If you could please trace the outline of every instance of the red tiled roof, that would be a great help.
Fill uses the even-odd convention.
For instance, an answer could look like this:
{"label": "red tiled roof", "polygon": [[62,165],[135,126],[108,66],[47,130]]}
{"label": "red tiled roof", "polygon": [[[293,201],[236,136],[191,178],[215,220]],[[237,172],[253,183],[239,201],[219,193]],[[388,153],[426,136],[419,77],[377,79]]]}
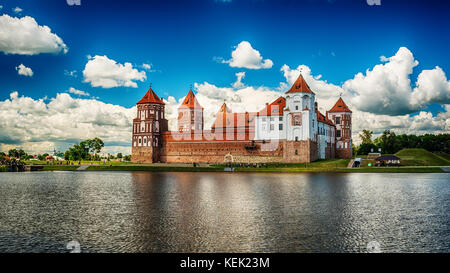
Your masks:
{"label": "red tiled roof", "polygon": [[306,93],[310,93],[314,94],[314,93],[309,87],[302,75],[300,74],[296,81],[295,82],[292,86],[286,93],[286,94],[290,93],[301,92]]}
{"label": "red tiled roof", "polygon": [[198,102],[192,90],[189,90],[189,91],[180,107],[180,108],[184,107],[191,108],[199,108],[203,109],[203,108]]}
{"label": "red tiled roof", "polygon": [[266,107],[257,114],[260,116],[272,116],[270,115],[278,116],[283,115],[283,110],[286,105],[286,100],[284,97],[280,97],[270,104],[266,105]]}
{"label": "red tiled roof", "polygon": [[152,89],[151,87],[139,102],[136,104],[150,103],[165,104],[156,94]]}
{"label": "red tiled roof", "polygon": [[345,103],[342,98],[339,98],[335,105],[327,112],[352,112]]}
{"label": "red tiled roof", "polygon": [[327,124],[331,126],[335,126],[331,120],[329,120],[326,116],[321,113],[316,109],[315,111],[317,116],[317,121],[320,122]]}

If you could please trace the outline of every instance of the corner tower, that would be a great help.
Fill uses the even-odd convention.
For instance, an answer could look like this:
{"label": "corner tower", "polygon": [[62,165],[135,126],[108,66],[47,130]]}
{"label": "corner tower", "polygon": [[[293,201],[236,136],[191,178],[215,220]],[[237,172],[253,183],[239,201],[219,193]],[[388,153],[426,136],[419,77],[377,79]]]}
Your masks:
{"label": "corner tower", "polygon": [[352,158],[352,130],[351,132],[352,124],[352,112],[345,103],[341,97],[340,97],[336,103],[327,113],[327,117],[335,124],[336,128],[336,157],[341,158]]}
{"label": "corner tower", "polygon": [[183,102],[178,109],[178,131],[183,132],[189,132],[196,131],[200,132],[203,131],[204,125],[203,111],[203,107],[199,104],[191,88],[183,101]]}
{"label": "corner tower", "polygon": [[162,132],[168,131],[168,123],[166,118],[165,120],[165,103],[158,97],[151,87],[139,102],[137,102],[137,117],[133,121],[132,146],[132,162],[153,163],[160,161],[160,152],[162,145]]}

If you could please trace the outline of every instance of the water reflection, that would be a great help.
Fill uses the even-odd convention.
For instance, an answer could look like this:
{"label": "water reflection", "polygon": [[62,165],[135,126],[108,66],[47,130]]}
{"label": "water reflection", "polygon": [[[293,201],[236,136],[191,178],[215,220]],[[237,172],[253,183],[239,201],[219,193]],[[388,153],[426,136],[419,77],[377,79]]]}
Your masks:
{"label": "water reflection", "polygon": [[83,251],[92,252],[357,252],[365,251],[367,242],[374,240],[380,242],[383,250],[392,252],[403,251],[448,252],[450,201],[449,174],[238,174],[192,173],[108,172],[51,172],[45,173],[10,173],[0,174],[0,251],[64,252],[66,243],[72,240],[79,240]]}

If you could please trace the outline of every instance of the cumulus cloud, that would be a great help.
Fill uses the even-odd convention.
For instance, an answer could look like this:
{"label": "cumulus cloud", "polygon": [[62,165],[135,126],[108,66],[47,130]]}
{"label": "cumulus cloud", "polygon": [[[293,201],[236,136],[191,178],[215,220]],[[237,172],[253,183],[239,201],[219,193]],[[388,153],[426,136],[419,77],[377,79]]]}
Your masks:
{"label": "cumulus cloud", "polygon": [[352,100],[353,105],[362,111],[380,114],[387,114],[394,115],[411,113],[417,110],[410,105],[409,100],[412,90],[410,76],[413,72],[413,68],[418,65],[418,61],[415,60],[413,54],[406,47],[401,47],[395,55],[389,58],[385,64],[378,64],[371,70],[367,70],[365,74],[361,73],[356,74],[354,78],[345,82],[342,88],[354,93]]}
{"label": "cumulus cloud", "polygon": [[142,67],[145,69],[150,70],[151,69],[151,65],[149,64],[144,63],[143,65],[142,63]]}
{"label": "cumulus cloud", "polygon": [[72,87],[69,87],[71,88],[67,91],[70,93],[81,96],[89,96],[91,95],[87,92],[80,90],[78,90]]}
{"label": "cumulus cloud", "polygon": [[26,16],[21,18],[13,17],[6,14],[0,16],[0,50],[7,54],[35,55],[42,53],[57,53],[61,52],[66,53],[68,52],[68,48],[59,36],[51,32],[51,29],[47,26],[40,26],[33,17]]}
{"label": "cumulus cloud", "polygon": [[413,108],[419,108],[423,107],[427,104],[433,103],[446,104],[450,104],[450,81],[448,81],[446,76],[444,72],[440,67],[436,66],[433,70],[423,70],[419,75],[417,80],[416,85],[411,95],[410,103]]}
{"label": "cumulus cloud", "polygon": [[123,64],[118,63],[114,60],[110,59],[106,56],[97,56],[91,57],[90,56],[83,72],[84,82],[88,82],[94,87],[110,88],[123,86],[137,88],[137,84],[136,81],[143,81],[146,79],[146,75],[145,71],[139,71],[133,67],[131,63],[127,62]]}
{"label": "cumulus cloud", "polygon": [[244,83],[242,83],[242,80],[245,76],[245,72],[239,72],[235,74],[237,78],[236,82],[235,82],[231,85],[235,88],[240,88],[244,87]]}
{"label": "cumulus cloud", "polygon": [[72,98],[68,93],[61,93],[48,100],[19,96],[18,92],[12,92],[9,99],[0,102],[0,143],[3,151],[10,148],[21,147],[28,151],[39,152],[45,152],[52,151],[54,147],[63,150],[80,141],[88,138],[99,137],[105,141],[106,150],[113,153],[120,152],[130,153],[131,141],[131,123],[136,113],[135,107],[127,108],[117,105],[109,104],[93,99]]}
{"label": "cumulus cloud", "polygon": [[224,60],[220,58],[218,60],[224,63],[228,63],[232,67],[244,68],[253,69],[265,69],[272,68],[273,64],[272,60],[268,59],[263,59],[263,58],[258,50],[254,49],[248,41],[242,41],[236,46],[234,51],[232,51],[232,58],[229,60]]}
{"label": "cumulus cloud", "polygon": [[26,65],[21,64],[15,68],[18,72],[19,75],[27,76],[29,77],[33,76],[34,73],[33,72],[31,68],[24,66]]}

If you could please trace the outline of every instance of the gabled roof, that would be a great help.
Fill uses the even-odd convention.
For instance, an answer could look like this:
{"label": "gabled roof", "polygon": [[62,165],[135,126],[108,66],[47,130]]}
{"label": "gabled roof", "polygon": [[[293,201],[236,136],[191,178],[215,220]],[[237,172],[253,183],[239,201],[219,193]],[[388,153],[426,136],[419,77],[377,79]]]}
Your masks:
{"label": "gabled roof", "polygon": [[180,107],[178,108],[182,108],[186,107],[191,109],[196,108],[198,108],[203,109],[203,108],[198,102],[192,90],[189,90],[189,91]]}
{"label": "gabled roof", "polygon": [[285,108],[286,104],[286,100],[284,97],[280,97],[270,104],[266,105],[266,107],[262,110],[258,112],[258,116],[273,116],[271,115],[278,116],[283,115],[283,109]]}
{"label": "gabled roof", "polygon": [[328,112],[352,112],[345,103],[341,97],[340,97],[336,103]]}
{"label": "gabled roof", "polygon": [[150,88],[140,101],[139,100],[137,104],[151,103],[161,104],[165,104],[156,94],[152,89],[153,88]]}
{"label": "gabled roof", "polygon": [[309,87],[302,75],[301,73],[295,82],[292,86],[286,93],[286,94],[291,93],[295,93],[297,92],[302,93],[310,93],[314,94],[314,93]]}
{"label": "gabled roof", "polygon": [[315,111],[317,116],[317,121],[320,122],[327,124],[331,126],[335,126],[331,120],[329,120],[326,116],[321,113],[316,109]]}

